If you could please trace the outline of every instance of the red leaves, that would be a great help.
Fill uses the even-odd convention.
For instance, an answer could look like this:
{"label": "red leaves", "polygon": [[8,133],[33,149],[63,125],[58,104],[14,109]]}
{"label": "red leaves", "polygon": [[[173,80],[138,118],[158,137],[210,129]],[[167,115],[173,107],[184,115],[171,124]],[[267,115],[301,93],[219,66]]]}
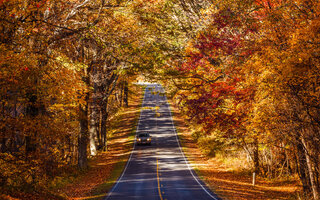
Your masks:
{"label": "red leaves", "polygon": [[195,61],[199,60],[199,58],[205,57],[209,58],[209,57],[213,58],[219,55],[232,55],[235,49],[240,46],[241,42],[238,35],[232,35],[228,33],[222,32],[219,36],[213,35],[209,33],[204,33],[200,35],[198,39],[196,44],[194,44],[194,47],[198,49],[200,52],[200,54],[196,54],[197,57],[195,59],[195,54],[191,55],[194,59],[194,62]]}
{"label": "red leaves", "polygon": [[201,125],[208,134],[213,129],[218,129],[226,133],[234,133],[237,128],[244,126],[245,120],[249,111],[247,108],[254,96],[255,90],[251,88],[246,88],[245,78],[242,74],[242,70],[243,64],[255,51],[252,47],[248,47],[244,41],[248,38],[254,38],[254,34],[258,33],[259,27],[255,20],[246,20],[245,13],[234,11],[230,8],[221,8],[221,11],[212,10],[213,14],[211,14],[207,22],[207,28],[202,30],[197,37],[190,45],[186,54],[186,58],[184,63],[178,67],[179,71],[191,77],[186,83],[189,84],[190,91],[181,92],[184,96],[180,96],[181,100],[181,106],[193,122]]}
{"label": "red leaves", "polygon": [[255,1],[258,5],[263,6],[263,7],[271,10],[272,9],[278,6],[282,3],[282,0],[255,0]]}
{"label": "red leaves", "polygon": [[260,19],[264,18],[265,17],[273,10],[280,6],[282,2],[282,0],[255,0],[256,4],[260,6],[261,8],[258,10],[253,13],[255,13],[257,18]]}
{"label": "red leaves", "polygon": [[182,100],[183,108],[188,111],[187,115],[189,116],[192,121],[203,125],[206,131],[210,131],[214,127],[221,126],[226,128],[227,131],[230,127],[232,129],[241,125],[241,118],[236,114],[237,110],[236,106],[237,106],[240,101],[238,100],[245,101],[248,95],[247,89],[242,89],[236,86],[240,79],[238,78],[232,79],[228,77],[225,81],[221,81],[201,86],[195,88],[191,94],[193,97],[190,99],[188,95],[184,95],[180,96]]}
{"label": "red leaves", "polygon": [[215,25],[216,25],[218,30],[222,29],[229,25],[232,22],[234,14],[230,9],[225,9],[227,10],[222,10],[217,13],[216,12],[213,16],[214,21],[213,19]]}
{"label": "red leaves", "polygon": [[[47,2],[47,0],[42,0],[44,1],[41,1],[38,3],[36,5],[37,8],[43,7]],[[50,11],[50,8],[49,9]]]}

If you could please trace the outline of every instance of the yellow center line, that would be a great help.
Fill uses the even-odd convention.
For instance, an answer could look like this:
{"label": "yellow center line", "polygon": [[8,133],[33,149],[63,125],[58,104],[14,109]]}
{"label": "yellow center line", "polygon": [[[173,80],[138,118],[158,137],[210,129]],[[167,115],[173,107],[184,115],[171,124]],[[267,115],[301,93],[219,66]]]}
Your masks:
{"label": "yellow center line", "polygon": [[159,173],[159,169],[158,158],[157,160],[157,175],[158,189],[159,196],[161,200],[163,200],[162,193],[161,195],[160,181]]}

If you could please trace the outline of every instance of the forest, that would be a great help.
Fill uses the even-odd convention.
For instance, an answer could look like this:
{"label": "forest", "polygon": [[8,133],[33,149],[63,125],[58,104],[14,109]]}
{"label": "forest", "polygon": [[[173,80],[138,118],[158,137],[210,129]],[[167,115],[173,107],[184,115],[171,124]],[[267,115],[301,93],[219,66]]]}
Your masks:
{"label": "forest", "polygon": [[23,190],[26,186],[43,188],[62,170],[72,166],[82,170],[88,168],[88,161],[102,151],[108,151],[108,125],[120,108],[126,108],[133,84],[140,78],[161,83],[192,128],[195,141],[209,157],[244,152],[252,170],[259,176],[271,178],[287,176],[297,176],[306,195],[316,200],[320,200],[320,74],[320,1],[314,0],[120,0],[0,0],[0,188],[12,191]]}

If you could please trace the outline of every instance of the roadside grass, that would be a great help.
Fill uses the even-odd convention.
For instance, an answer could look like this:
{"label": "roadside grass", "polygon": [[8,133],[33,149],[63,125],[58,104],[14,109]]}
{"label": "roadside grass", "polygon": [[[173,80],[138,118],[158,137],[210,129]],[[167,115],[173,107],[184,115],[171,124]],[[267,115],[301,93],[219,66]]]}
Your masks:
{"label": "roadside grass", "polygon": [[[90,193],[90,200],[100,200],[104,198],[106,196],[107,192],[111,190],[111,189],[123,172],[124,169],[130,156],[135,137],[136,133],[136,128],[138,124],[139,117],[141,104],[142,104],[142,99],[140,96],[140,104],[138,104],[138,108],[136,108],[137,112],[135,117],[134,118],[130,133],[127,139],[129,141],[125,146],[126,151],[131,151],[128,153],[123,155],[118,162],[115,163],[111,172],[106,178],[105,182],[95,187]],[[114,133],[118,132],[122,127],[123,126],[118,126],[114,124],[119,124],[118,120],[115,120],[113,126],[115,126],[113,132]],[[143,87],[142,86],[141,91],[145,88]],[[126,115],[123,117],[126,118]]]}
{"label": "roadside grass", "polygon": [[122,160],[114,165],[114,168],[111,173],[109,178],[102,184],[98,186],[92,191],[91,192],[90,196],[92,196],[93,197],[89,199],[95,200],[99,200],[106,196],[106,191],[109,191],[116,182],[123,171],[124,168],[126,164],[126,161]]}
{"label": "roadside grass", "polygon": [[203,151],[200,149],[194,136],[192,136],[191,129],[184,120],[184,117],[180,114],[178,110],[170,100],[172,115],[181,146],[190,164],[199,177],[203,180],[208,187],[222,199],[231,200],[262,200],[285,199],[289,200],[298,199],[309,199],[301,194],[301,186],[297,177],[291,177],[283,179],[278,179],[270,180],[259,177],[257,177],[255,186],[252,185],[252,174],[249,166],[244,163],[244,157],[239,158],[233,154],[229,155],[219,154],[212,158],[205,155]]}
{"label": "roadside grass", "polygon": [[[113,167],[113,169],[104,183],[101,184],[96,187],[90,192],[90,196],[94,197],[89,199],[91,200],[102,200],[111,189],[123,172],[127,163],[128,160],[131,153],[128,154],[124,155]],[[138,123],[138,118],[136,118],[133,127],[129,136],[128,139],[130,142],[126,144],[126,149],[130,151],[131,151],[134,141],[136,133],[136,127]]]}

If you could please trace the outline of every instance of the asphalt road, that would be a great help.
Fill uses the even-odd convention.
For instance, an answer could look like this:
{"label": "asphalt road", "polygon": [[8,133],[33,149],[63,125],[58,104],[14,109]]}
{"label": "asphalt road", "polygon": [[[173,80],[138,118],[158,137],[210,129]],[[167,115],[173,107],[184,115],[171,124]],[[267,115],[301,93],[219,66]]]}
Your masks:
{"label": "asphalt road", "polygon": [[158,200],[204,200],[211,199],[218,200],[219,198],[207,188],[201,180],[199,180],[195,173],[191,168],[181,149],[177,136],[173,122],[169,105],[166,98],[162,86],[155,84],[150,84],[146,88],[139,121],[137,128],[137,133],[144,132],[149,132],[152,137],[152,146],[140,146],[134,145],[133,150],[124,171],[116,183],[105,198],[106,200],[121,199],[125,200],[129,199]]}

